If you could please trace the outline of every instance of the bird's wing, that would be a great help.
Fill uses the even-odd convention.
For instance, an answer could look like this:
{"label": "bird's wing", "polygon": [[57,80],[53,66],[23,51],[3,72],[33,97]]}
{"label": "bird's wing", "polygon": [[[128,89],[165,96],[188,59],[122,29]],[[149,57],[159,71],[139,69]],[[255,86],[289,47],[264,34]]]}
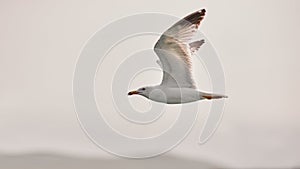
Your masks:
{"label": "bird's wing", "polygon": [[194,50],[198,48],[196,45],[201,45],[201,43],[190,45],[189,42],[195,34],[200,24],[204,17],[206,10],[202,9],[191,14],[176,23],[166,31],[163,34],[155,45],[154,50],[158,56],[161,62],[161,66],[163,70],[163,79],[161,84],[169,87],[192,88],[196,88],[194,81],[192,77],[191,68],[191,59],[192,49]]}

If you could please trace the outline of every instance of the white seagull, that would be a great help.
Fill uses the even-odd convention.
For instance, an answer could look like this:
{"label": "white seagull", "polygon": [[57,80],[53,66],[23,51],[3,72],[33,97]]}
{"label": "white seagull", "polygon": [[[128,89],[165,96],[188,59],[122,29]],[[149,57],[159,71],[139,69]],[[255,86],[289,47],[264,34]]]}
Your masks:
{"label": "white seagull", "polygon": [[202,92],[196,89],[194,81],[192,77],[191,68],[191,57],[200,47],[200,46],[204,44],[204,39],[198,41],[190,42],[195,34],[199,26],[205,15],[206,10],[202,9],[191,14],[180,20],[167,30],[163,34],[157,42],[154,47],[155,52],[159,58],[157,62],[163,70],[163,77],[162,81],[160,85],[139,88],[138,90],[132,91],[127,94],[129,95],[133,95],[135,94],[143,96],[149,99],[154,101],[159,102],[170,104],[174,104],[187,103],[196,101],[204,99],[213,99],[228,98],[225,95],[213,94]]}

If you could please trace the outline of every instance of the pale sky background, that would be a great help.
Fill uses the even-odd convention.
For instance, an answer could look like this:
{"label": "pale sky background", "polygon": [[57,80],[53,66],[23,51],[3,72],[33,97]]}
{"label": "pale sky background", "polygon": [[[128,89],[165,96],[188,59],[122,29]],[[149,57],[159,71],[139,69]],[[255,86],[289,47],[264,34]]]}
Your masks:
{"label": "pale sky background", "polygon": [[[239,167],[291,167],[300,165],[300,122],[300,106],[298,102],[300,93],[299,63],[300,15],[300,0],[209,0],[161,1],[157,0],[147,1],[72,1],[68,0],[30,1],[13,0],[11,1],[0,1],[0,75],[1,79],[0,88],[0,154],[11,153],[42,152],[52,152],[68,154],[79,156],[99,156],[105,158],[115,158],[94,145],[85,135],[77,121],[72,99],[72,77],[78,55],[86,40],[97,30],[113,20],[136,13],[151,12],[164,13],[180,17],[204,7],[207,9],[207,15],[201,29],[214,45],[218,52],[225,71],[226,81],[226,94],[230,96],[226,103],[226,109],[221,124],[212,139],[204,145],[196,145],[205,114],[199,117],[199,121],[192,132],[185,141],[169,153],[195,159],[205,159]],[[204,76],[200,81],[205,88],[205,84],[201,82],[207,80]]]}

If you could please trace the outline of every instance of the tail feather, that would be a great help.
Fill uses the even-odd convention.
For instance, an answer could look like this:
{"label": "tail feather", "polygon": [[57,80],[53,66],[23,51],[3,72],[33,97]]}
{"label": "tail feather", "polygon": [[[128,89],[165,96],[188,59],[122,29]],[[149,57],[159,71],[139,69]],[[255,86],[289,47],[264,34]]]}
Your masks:
{"label": "tail feather", "polygon": [[224,95],[216,94],[202,93],[201,92],[201,96],[204,98],[209,100],[214,99],[228,98],[228,96]]}

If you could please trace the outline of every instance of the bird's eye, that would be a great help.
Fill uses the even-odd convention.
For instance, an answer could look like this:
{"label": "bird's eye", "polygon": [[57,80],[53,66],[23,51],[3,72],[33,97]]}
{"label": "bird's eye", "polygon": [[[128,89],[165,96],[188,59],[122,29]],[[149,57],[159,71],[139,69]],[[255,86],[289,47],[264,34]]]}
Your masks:
{"label": "bird's eye", "polygon": [[145,88],[140,89],[143,90],[145,90]]}

